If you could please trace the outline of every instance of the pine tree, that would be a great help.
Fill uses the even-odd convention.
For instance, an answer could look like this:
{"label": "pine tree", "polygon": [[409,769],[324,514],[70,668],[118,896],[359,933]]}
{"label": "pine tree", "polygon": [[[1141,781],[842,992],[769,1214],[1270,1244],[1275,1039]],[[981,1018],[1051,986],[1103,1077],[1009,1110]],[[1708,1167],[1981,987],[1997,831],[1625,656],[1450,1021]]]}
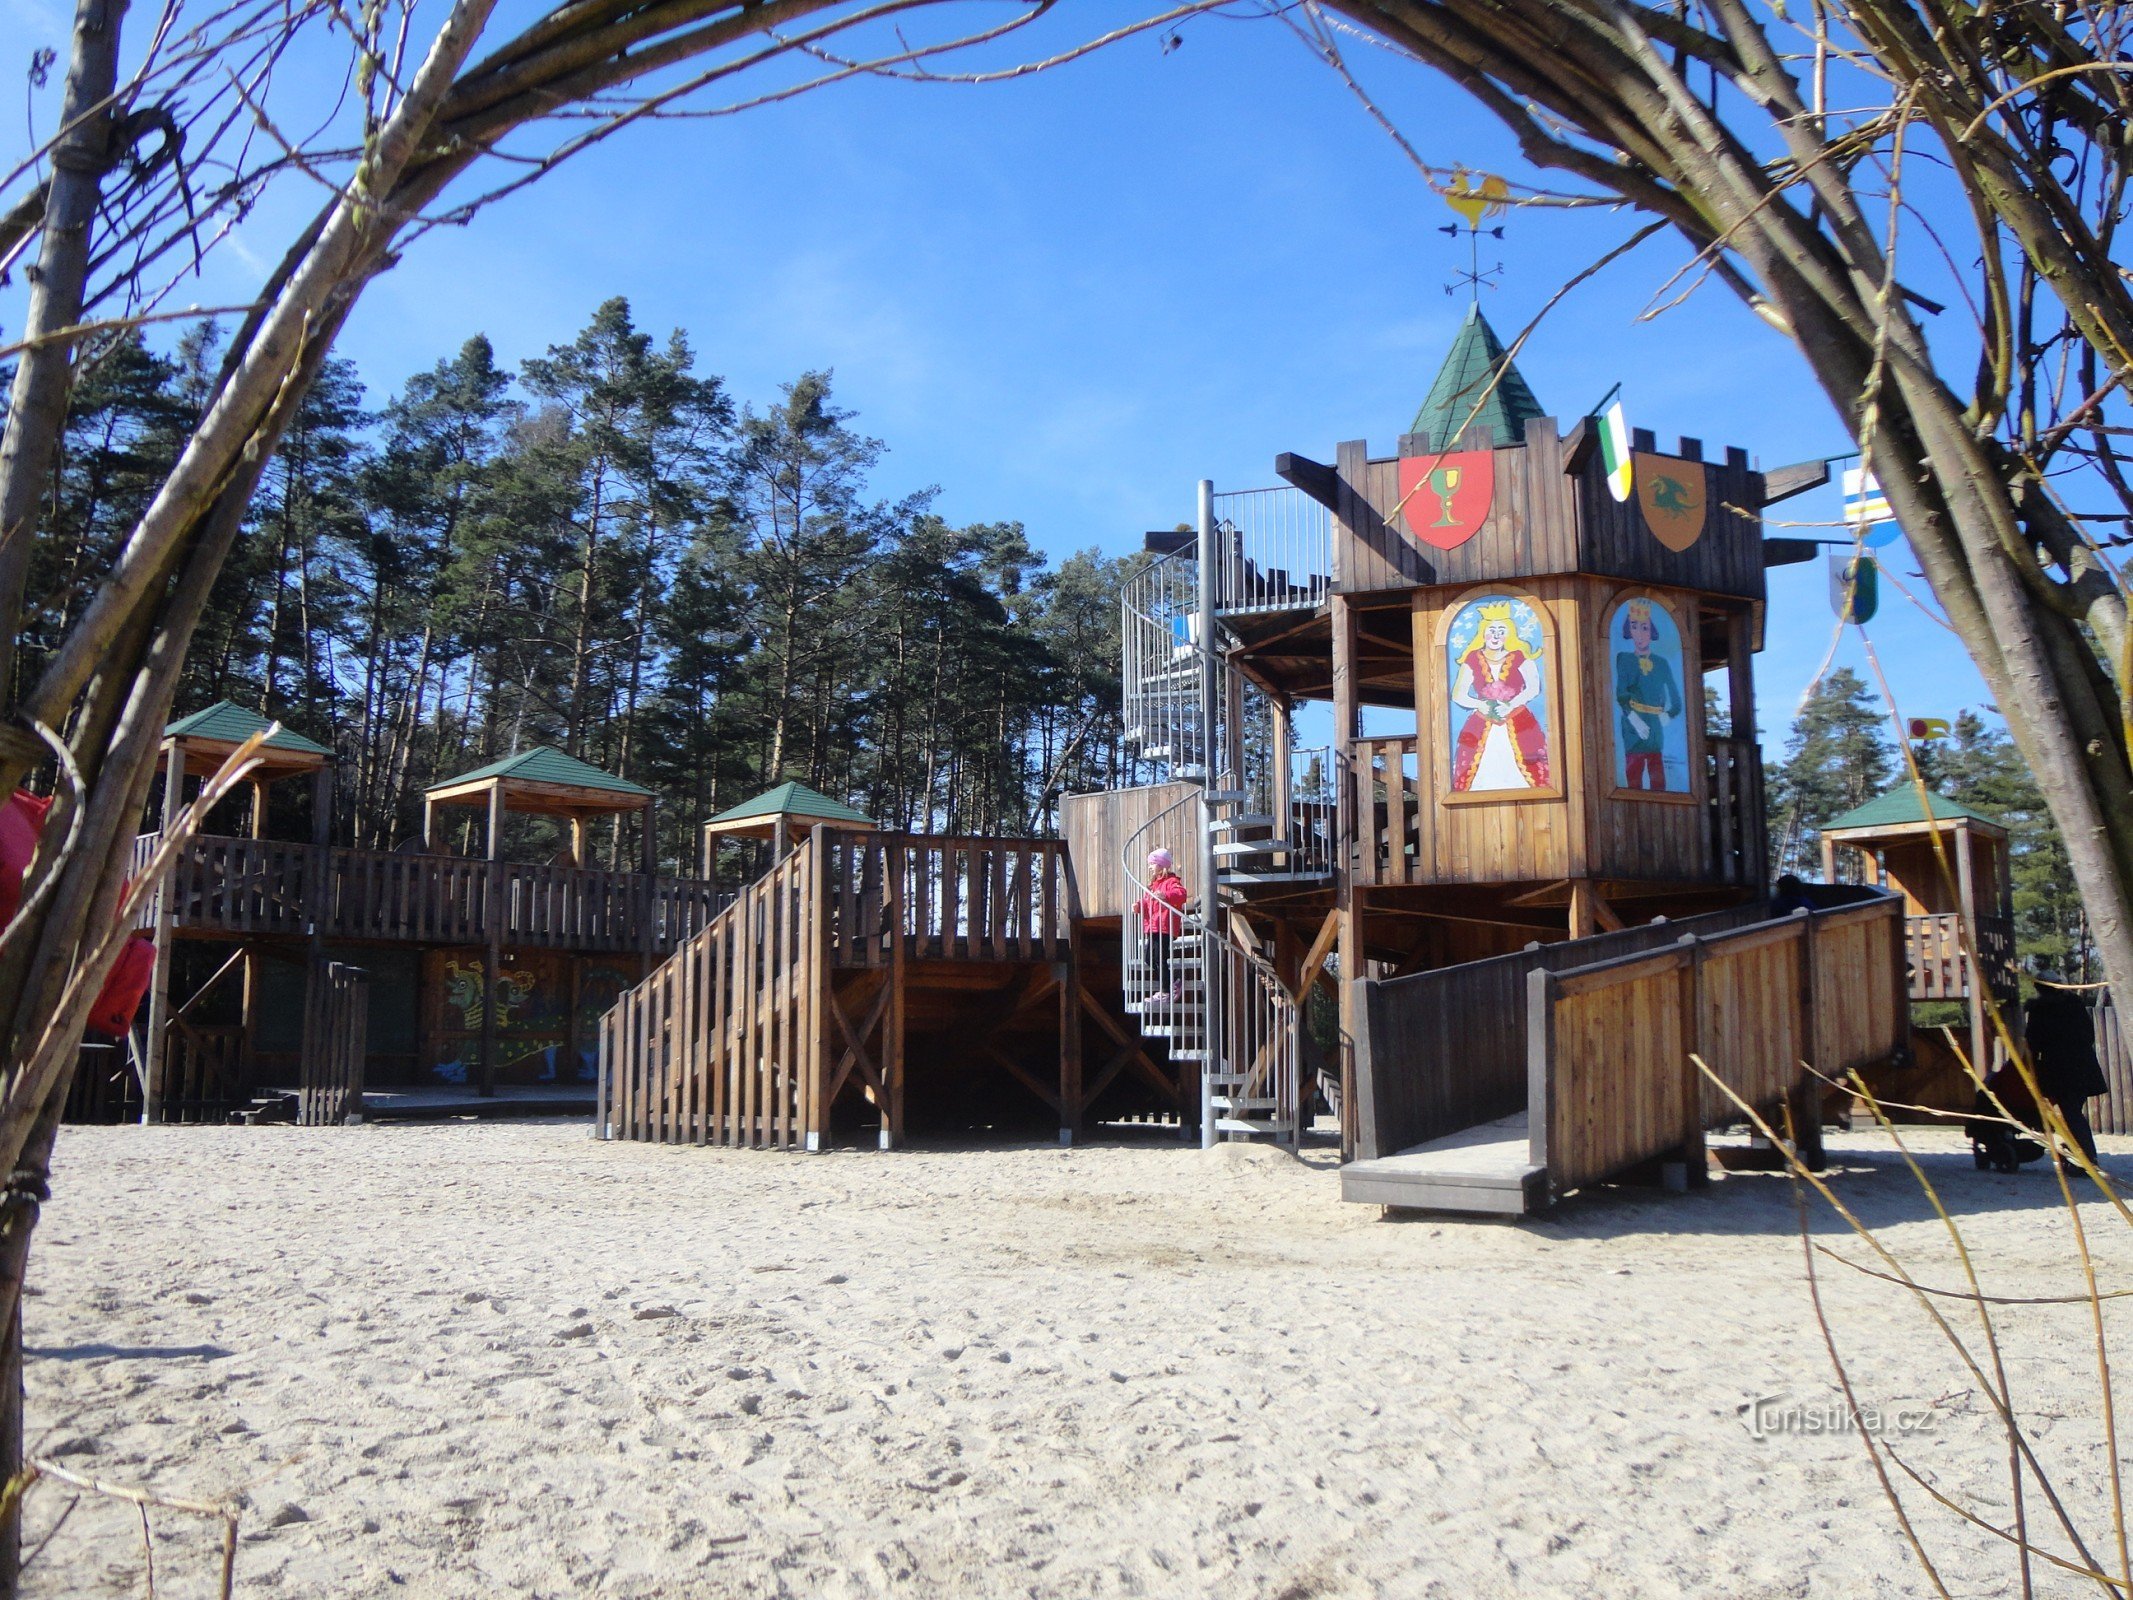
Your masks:
{"label": "pine tree", "polygon": [[1897,758],[1878,699],[1853,669],[1840,667],[1829,673],[1804,703],[1788,736],[1784,760],[1769,785],[1774,870],[1812,876],[1819,872],[1819,832],[1825,823],[1889,789],[1897,774]]}

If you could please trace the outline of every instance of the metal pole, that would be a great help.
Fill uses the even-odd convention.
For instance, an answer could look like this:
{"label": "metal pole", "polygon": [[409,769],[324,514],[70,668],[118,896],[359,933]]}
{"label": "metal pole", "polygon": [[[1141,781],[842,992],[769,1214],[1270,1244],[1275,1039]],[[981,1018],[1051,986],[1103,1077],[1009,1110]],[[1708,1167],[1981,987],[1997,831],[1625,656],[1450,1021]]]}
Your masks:
{"label": "metal pole", "polygon": [[1199,883],[1202,928],[1200,974],[1203,999],[1205,1058],[1202,1064],[1200,1101],[1202,1149],[1212,1148],[1217,1141],[1212,1079],[1227,1069],[1223,1048],[1224,983],[1218,957],[1227,955],[1222,949],[1212,805],[1204,797],[1226,781],[1217,777],[1218,726],[1222,697],[1216,642],[1216,587],[1219,565],[1211,479],[1198,483],[1197,530],[1198,632],[1202,795],[1199,837]]}

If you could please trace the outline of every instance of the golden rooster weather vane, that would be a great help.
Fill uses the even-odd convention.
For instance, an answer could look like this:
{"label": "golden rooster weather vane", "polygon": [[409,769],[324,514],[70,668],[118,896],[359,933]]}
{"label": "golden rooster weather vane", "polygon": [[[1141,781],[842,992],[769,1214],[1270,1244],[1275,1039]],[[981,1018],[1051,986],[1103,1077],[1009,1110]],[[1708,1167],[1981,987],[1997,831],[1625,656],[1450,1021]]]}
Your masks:
{"label": "golden rooster weather vane", "polygon": [[1438,230],[1456,238],[1463,233],[1470,239],[1470,266],[1445,285],[1446,294],[1453,294],[1460,285],[1469,285],[1477,303],[1481,286],[1494,287],[1504,268],[1500,262],[1483,269],[1478,259],[1478,239],[1486,234],[1501,242],[1504,237],[1504,226],[1481,227],[1482,219],[1500,216],[1509,208],[1510,191],[1502,177],[1488,174],[1473,175],[1462,168],[1455,168],[1450,183],[1432,186],[1464,221],[1464,226],[1446,224]]}

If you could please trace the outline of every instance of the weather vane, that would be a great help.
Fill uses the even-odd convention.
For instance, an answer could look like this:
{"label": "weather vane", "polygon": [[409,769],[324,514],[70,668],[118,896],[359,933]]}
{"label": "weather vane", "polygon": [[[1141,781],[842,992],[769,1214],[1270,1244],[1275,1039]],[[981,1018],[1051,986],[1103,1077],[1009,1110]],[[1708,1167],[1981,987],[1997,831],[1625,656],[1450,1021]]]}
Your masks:
{"label": "weather vane", "polygon": [[1468,269],[1455,275],[1453,281],[1445,285],[1446,294],[1454,294],[1461,285],[1469,286],[1477,304],[1481,286],[1494,288],[1504,269],[1500,261],[1485,268],[1479,262],[1478,239],[1484,235],[1503,241],[1504,226],[1481,227],[1482,220],[1502,215],[1508,207],[1509,189],[1502,177],[1482,174],[1478,186],[1464,169],[1455,169],[1450,184],[1436,188],[1451,208],[1464,219],[1464,226],[1446,224],[1438,230],[1455,238],[1462,234],[1469,238],[1470,260]]}

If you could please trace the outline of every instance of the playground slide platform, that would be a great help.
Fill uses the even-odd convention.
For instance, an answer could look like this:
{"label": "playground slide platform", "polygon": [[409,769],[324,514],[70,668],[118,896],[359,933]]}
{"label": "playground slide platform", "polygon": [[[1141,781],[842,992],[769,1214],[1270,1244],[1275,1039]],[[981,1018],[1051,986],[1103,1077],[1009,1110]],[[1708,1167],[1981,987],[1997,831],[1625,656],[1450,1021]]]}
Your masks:
{"label": "playground slide platform", "polygon": [[1374,1159],[1351,1162],[1341,1168],[1342,1200],[1400,1208],[1521,1217],[1542,1210],[1547,1203],[1546,1168],[1531,1161],[1527,1114],[1523,1111]]}

